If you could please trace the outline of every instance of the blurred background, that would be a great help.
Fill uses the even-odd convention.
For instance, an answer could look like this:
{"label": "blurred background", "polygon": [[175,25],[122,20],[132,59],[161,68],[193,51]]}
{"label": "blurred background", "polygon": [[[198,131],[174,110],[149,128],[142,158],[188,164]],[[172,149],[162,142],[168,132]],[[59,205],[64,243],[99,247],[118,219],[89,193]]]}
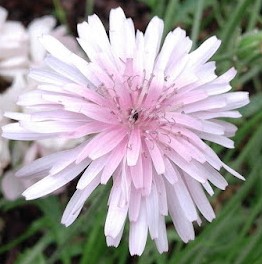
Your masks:
{"label": "blurred background", "polygon": [[[235,149],[228,150],[212,143],[212,146],[222,160],[239,172],[247,179],[243,182],[223,172],[230,184],[224,192],[216,190],[215,195],[209,198],[218,217],[211,223],[204,222],[200,228],[196,226],[196,239],[188,244],[184,244],[177,235],[170,219],[166,219],[168,228],[169,252],[160,256],[153,242],[149,239],[142,257],[130,257],[128,249],[128,227],[125,232],[119,247],[115,249],[106,246],[103,230],[107,208],[107,202],[110,186],[100,186],[88,200],[80,216],[73,225],[67,228],[60,224],[62,213],[75,188],[75,181],[56,195],[33,201],[26,201],[18,195],[22,183],[3,179],[12,179],[13,172],[22,164],[51,151],[50,144],[33,145],[29,142],[21,144],[12,141],[1,143],[1,156],[6,150],[10,158],[1,160],[0,175],[1,186],[0,201],[0,264],[24,264],[61,263],[65,264],[120,263],[138,263],[143,264],[156,263],[229,264],[233,263],[262,264],[262,104],[262,0],[147,0],[128,1],[104,0],[0,0],[0,5],[8,11],[7,21],[18,21],[22,26],[22,37],[19,53],[29,54],[27,58],[22,60],[11,69],[26,75],[27,69],[36,63],[39,53],[33,49],[32,31],[37,31],[39,26],[32,26],[32,22],[44,16],[53,16],[51,27],[43,26],[46,32],[53,32],[68,36],[76,36],[76,25],[95,12],[100,17],[107,29],[110,9],[120,6],[124,9],[126,16],[133,18],[136,28],[144,31],[149,20],[156,15],[165,21],[165,34],[176,27],[182,27],[192,39],[195,47],[214,34],[222,40],[222,45],[213,58],[217,63],[217,74],[221,74],[232,66],[236,68],[238,73],[232,84],[234,90],[244,90],[250,93],[251,104],[240,110],[244,118],[229,121],[235,123],[239,129],[234,139]],[[0,107],[2,111],[13,107],[15,97],[10,95],[16,84],[1,55],[1,31],[4,22],[0,20]],[[26,46],[22,49],[29,37],[32,51]],[[11,38],[19,35],[14,31],[9,31]],[[21,90],[15,90],[16,97]],[[56,148],[63,148],[60,143]],[[64,31],[55,30],[62,27]]]}

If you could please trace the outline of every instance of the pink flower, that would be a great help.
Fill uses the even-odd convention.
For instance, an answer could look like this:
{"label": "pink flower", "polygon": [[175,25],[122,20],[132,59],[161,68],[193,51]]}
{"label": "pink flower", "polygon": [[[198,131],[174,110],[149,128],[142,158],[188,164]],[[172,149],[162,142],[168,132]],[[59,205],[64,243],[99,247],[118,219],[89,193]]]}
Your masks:
{"label": "pink flower", "polygon": [[201,223],[199,212],[210,222],[215,216],[203,189],[212,195],[213,191],[210,183],[221,189],[225,189],[227,182],[219,172],[222,167],[238,178],[244,178],[221,161],[215,153],[203,140],[207,140],[233,149],[233,141],[228,138],[233,136],[237,128],[228,122],[218,119],[223,117],[237,118],[241,116],[239,112],[234,110],[248,104],[248,94],[244,92],[227,93],[231,88],[229,83],[237,72],[232,68],[219,77],[215,74],[215,62],[207,62],[221,44],[215,36],[205,41],[197,50],[190,52],[192,43],[183,30],[178,28],[168,34],[160,50],[160,46],[163,29],[163,21],[156,17],[151,20],[144,34],[139,31],[135,32],[132,20],[126,18],[121,8],[111,10],[110,21],[109,40],[100,19],[95,15],[89,17],[88,21],[78,25],[79,43],[90,59],[88,62],[74,54],[51,36],[43,36],[41,40],[43,45],[50,54],[45,60],[46,68],[31,70],[31,77],[40,82],[38,89],[21,96],[17,104],[31,108],[31,114],[6,113],[6,116],[19,121],[3,128],[3,137],[20,140],[33,140],[58,137],[70,139],[80,138],[84,141],[76,147],[41,158],[26,166],[17,172],[17,177],[32,177],[47,176],[22,193],[28,199],[35,199],[46,195],[66,184],[82,173],[77,185],[77,189],[67,206],[62,218],[62,223],[68,226],[77,218],[86,200],[99,184],[105,184],[112,178],[112,187],[108,203],[109,207],[105,225],[106,243],[111,246],[118,246],[122,235],[126,218],[130,221],[129,246],[131,254],[141,255],[144,249],[148,233],[155,242],[159,252],[168,251],[168,245],[165,222],[165,216],[170,215],[178,234],[185,243],[194,238],[193,222]]}

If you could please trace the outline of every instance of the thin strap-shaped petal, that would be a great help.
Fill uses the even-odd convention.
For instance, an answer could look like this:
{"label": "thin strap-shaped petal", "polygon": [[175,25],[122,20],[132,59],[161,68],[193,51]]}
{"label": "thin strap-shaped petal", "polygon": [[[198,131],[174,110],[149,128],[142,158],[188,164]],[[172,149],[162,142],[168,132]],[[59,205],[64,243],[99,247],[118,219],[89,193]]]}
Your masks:
{"label": "thin strap-shaped petal", "polygon": [[80,213],[83,206],[85,202],[88,198],[90,195],[96,188],[100,183],[100,178],[96,177],[82,190],[76,190],[74,194],[67,205],[62,217],[61,223],[67,226],[71,225],[75,220]]}
{"label": "thin strap-shaped petal", "polygon": [[127,162],[128,166],[134,166],[137,162],[140,152],[141,144],[141,140],[140,129],[138,128],[134,128],[131,132],[128,143],[127,152]]}
{"label": "thin strap-shaped petal", "polygon": [[78,176],[81,171],[89,164],[89,162],[83,161],[83,162],[77,165],[74,164],[69,166],[65,169],[57,174],[53,175],[50,175],[39,181],[30,187],[25,191],[24,191],[22,195],[28,200],[36,199],[51,193],[56,190],[63,186],[72,180],[77,176]]}
{"label": "thin strap-shaped petal", "polygon": [[205,41],[201,46],[191,53],[190,54],[190,61],[193,65],[194,63],[199,64],[203,64],[208,60],[210,59],[212,55],[216,52],[219,47],[221,43],[221,41],[219,40],[214,36]]}
{"label": "thin strap-shaped petal", "polygon": [[157,53],[158,53],[162,37],[163,30],[164,26],[163,21],[157,17],[154,17],[149,23],[145,32],[145,43],[144,41],[145,48],[144,53],[145,51],[144,63],[144,67],[146,71],[147,74],[150,74],[152,72]]}
{"label": "thin strap-shaped petal", "polygon": [[126,147],[126,143],[127,142],[123,141],[113,150],[112,151],[109,156],[106,163],[101,176],[101,182],[102,184],[106,184],[117,168],[121,162],[125,154]]}
{"label": "thin strap-shaped petal", "polygon": [[165,181],[166,185],[169,212],[175,227],[178,234],[185,243],[189,242],[190,240],[194,240],[195,236],[195,235],[193,227],[192,222],[187,219],[182,209],[175,193],[172,187],[174,187]]}
{"label": "thin strap-shaped petal", "polygon": [[149,230],[149,232],[152,239],[154,239],[158,238],[159,232],[159,217],[160,213],[159,210],[158,195],[156,187],[154,183],[153,183],[151,188],[151,192],[146,198],[145,196],[146,204],[147,219]]}
{"label": "thin strap-shaped petal", "polygon": [[168,245],[167,234],[165,221],[165,217],[160,215],[159,214],[159,218],[158,237],[155,239],[154,240],[156,244],[156,246],[160,254],[168,251]]}
{"label": "thin strap-shaped petal", "polygon": [[207,220],[211,222],[215,217],[215,214],[204,192],[201,186],[198,182],[187,175],[185,175],[184,179],[185,179],[191,195],[198,208],[203,215]]}
{"label": "thin strap-shaped petal", "polygon": [[111,197],[114,197],[114,200],[111,199],[109,206],[105,224],[104,233],[105,231],[105,236],[109,236],[114,239],[120,233],[123,228],[127,214],[128,210],[128,204],[121,205],[122,195],[122,194],[118,187],[114,188],[113,186],[112,191],[113,192],[117,193]]}
{"label": "thin strap-shaped petal", "polygon": [[70,64],[78,64],[79,62],[84,65],[88,63],[83,59],[78,56],[69,50],[61,43],[56,39],[53,37],[49,35],[44,35],[39,39],[41,43],[49,53],[50,53],[55,57],[63,62]]}
{"label": "thin strap-shaped petal", "polygon": [[148,230],[147,221],[146,210],[145,201],[142,201],[141,205],[138,219],[134,222],[130,222],[129,239],[129,250],[131,255],[138,255],[140,256],[144,250],[146,242]]}
{"label": "thin strap-shaped petal", "polygon": [[146,145],[149,153],[153,162],[153,164],[155,168],[157,173],[159,174],[163,174],[165,171],[165,166],[163,156],[157,144],[156,143],[151,141],[145,140]]}
{"label": "thin strap-shaped petal", "polygon": [[77,185],[77,189],[82,190],[88,186],[93,179],[97,177],[97,176],[103,169],[108,159],[108,155],[105,155],[101,157],[93,161],[92,161],[79,180]]}

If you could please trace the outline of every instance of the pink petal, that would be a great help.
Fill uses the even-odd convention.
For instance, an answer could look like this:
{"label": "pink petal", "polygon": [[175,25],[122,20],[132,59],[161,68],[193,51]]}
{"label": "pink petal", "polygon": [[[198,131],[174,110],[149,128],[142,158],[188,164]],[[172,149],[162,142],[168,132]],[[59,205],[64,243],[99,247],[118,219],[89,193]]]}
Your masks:
{"label": "pink petal", "polygon": [[121,142],[110,154],[107,160],[101,176],[101,182],[102,184],[106,184],[119,165],[123,158],[125,153],[126,147],[126,142]]}
{"label": "pink petal", "polygon": [[142,157],[140,156],[136,165],[134,166],[129,167],[130,173],[132,180],[133,183],[135,188],[138,189],[142,189],[144,185],[143,180],[143,170]]}
{"label": "pink petal", "polygon": [[129,138],[127,150],[127,162],[128,166],[133,166],[137,163],[140,152],[141,144],[141,140],[140,129],[138,128],[134,128],[133,130],[132,128],[131,134]]}
{"label": "pink petal", "polygon": [[159,174],[163,174],[165,171],[165,166],[162,153],[161,152],[158,146],[155,142],[145,140],[145,143],[147,147],[149,153],[153,162],[153,164],[155,168],[157,173]]}
{"label": "pink petal", "polygon": [[97,135],[92,139],[87,144],[79,154],[76,159],[77,164],[78,163],[80,162],[88,156],[92,159],[94,160],[106,154],[116,147],[122,140],[126,135],[126,130],[121,128],[119,129],[110,129],[110,131],[108,131],[108,130]]}

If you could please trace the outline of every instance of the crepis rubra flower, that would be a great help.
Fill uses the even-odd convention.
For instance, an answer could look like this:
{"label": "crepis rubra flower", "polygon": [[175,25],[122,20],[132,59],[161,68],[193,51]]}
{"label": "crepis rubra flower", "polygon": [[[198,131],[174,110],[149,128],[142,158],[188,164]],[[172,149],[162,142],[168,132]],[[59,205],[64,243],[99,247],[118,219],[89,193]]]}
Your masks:
{"label": "crepis rubra flower", "polygon": [[43,179],[27,189],[23,194],[27,199],[35,199],[46,195],[66,184],[81,174],[74,194],[67,206],[62,218],[62,223],[68,226],[77,218],[86,200],[99,184],[106,184],[112,178],[112,187],[108,203],[109,207],[104,229],[107,242],[109,246],[118,246],[123,232],[126,219],[129,219],[129,245],[130,253],[140,255],[144,249],[148,233],[155,242],[159,252],[168,251],[168,245],[165,222],[165,217],[169,214],[179,235],[184,242],[194,239],[193,222],[201,223],[200,212],[209,222],[216,216],[205,194],[205,190],[212,196],[213,190],[210,183],[221,189],[225,189],[227,182],[219,172],[222,167],[238,178],[243,179],[243,177],[223,163],[205,141],[214,142],[228,148],[233,148],[233,142],[230,138],[235,134],[236,126],[219,118],[237,118],[241,116],[236,109],[248,104],[248,94],[244,92],[228,92],[231,88],[229,83],[237,72],[232,68],[219,77],[215,73],[215,63],[209,60],[219,47],[221,41],[214,37],[208,38],[196,51],[190,51],[192,42],[186,35],[185,31],[178,28],[168,34],[160,48],[163,29],[163,21],[156,17],[151,20],[145,32],[135,31],[133,21],[126,17],[121,7],[110,11],[109,38],[97,15],[89,16],[88,21],[78,25],[79,43],[91,61],[86,61],[73,53],[51,36],[42,36],[41,42],[49,54],[45,60],[46,67],[39,69],[33,69],[29,75],[39,82],[38,89],[21,96],[18,101],[19,105],[27,106],[32,112],[26,114],[6,113],[8,117],[18,121],[3,128],[3,137],[19,140],[34,140],[58,137],[70,139],[80,138],[84,141],[76,147],[41,158],[26,166],[17,172],[17,177],[43,177]]}

